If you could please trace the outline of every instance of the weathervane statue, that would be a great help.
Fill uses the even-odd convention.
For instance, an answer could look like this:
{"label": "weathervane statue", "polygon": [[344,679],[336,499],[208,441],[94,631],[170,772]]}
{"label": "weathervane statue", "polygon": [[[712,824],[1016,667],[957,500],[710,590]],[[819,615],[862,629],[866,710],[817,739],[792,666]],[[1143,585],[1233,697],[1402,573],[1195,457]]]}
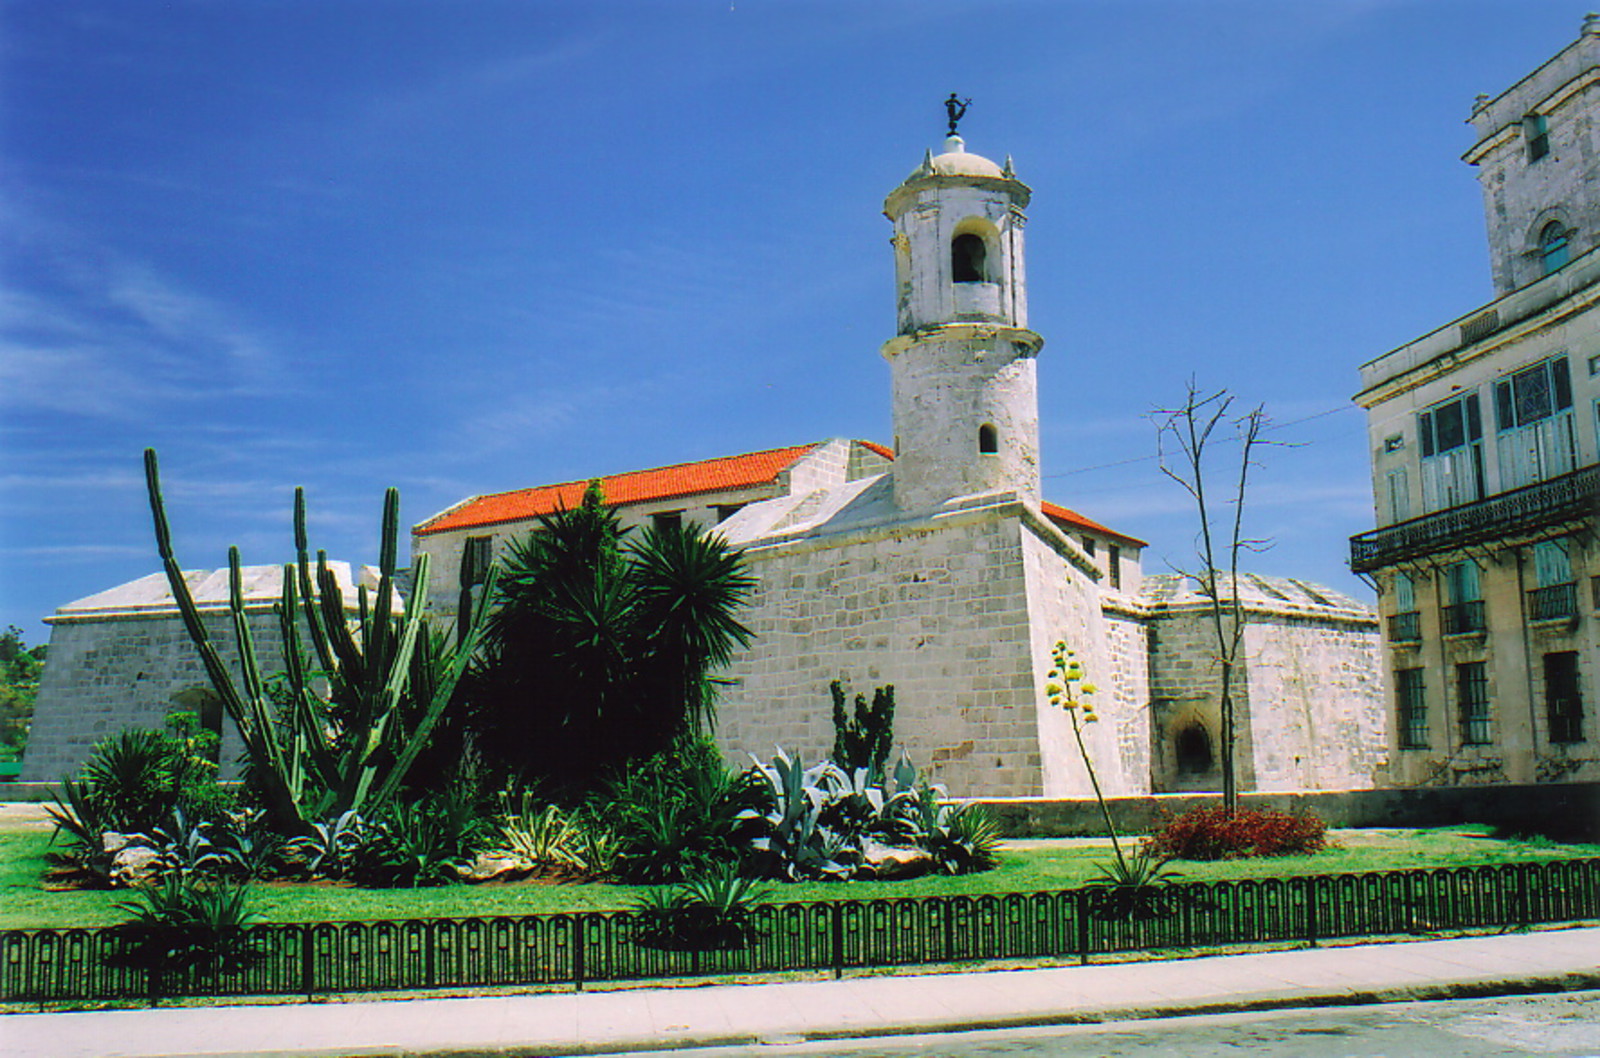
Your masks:
{"label": "weathervane statue", "polygon": [[948,118],[949,135],[953,136],[957,134],[957,127],[959,122],[964,116],[971,101],[969,97],[966,101],[960,99],[956,93],[952,93],[945,102]]}

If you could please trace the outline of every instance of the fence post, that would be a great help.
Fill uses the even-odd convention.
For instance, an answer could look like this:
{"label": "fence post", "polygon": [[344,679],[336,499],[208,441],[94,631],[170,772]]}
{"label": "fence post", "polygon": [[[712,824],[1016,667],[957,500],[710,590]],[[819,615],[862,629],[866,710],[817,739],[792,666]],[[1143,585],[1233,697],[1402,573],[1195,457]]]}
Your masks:
{"label": "fence post", "polygon": [[310,922],[299,926],[301,941],[301,989],[309,1000],[313,994],[315,977],[314,962],[315,953],[314,948],[313,926]]}
{"label": "fence post", "polygon": [[1520,864],[1517,872],[1518,890],[1518,906],[1521,928],[1526,929],[1530,928],[1532,920],[1531,900],[1529,882],[1529,875],[1536,865],[1532,864]]}
{"label": "fence post", "polygon": [[569,916],[571,921],[570,932],[570,939],[572,946],[572,971],[575,990],[581,992],[583,988],[586,966],[585,956],[586,946],[586,934],[583,913],[574,913]]}
{"label": "fence post", "polygon": [[437,943],[435,923],[431,920],[426,922],[423,930],[424,938],[424,974],[426,982],[426,987],[431,988],[436,985],[436,949]]}
{"label": "fence post", "polygon": [[842,979],[844,965],[844,937],[842,907],[843,901],[835,901],[830,904],[831,921],[832,959],[835,979]]}
{"label": "fence post", "polygon": [[1083,887],[1074,891],[1075,927],[1080,965],[1087,965],[1089,961],[1089,924],[1088,903],[1089,891]]}
{"label": "fence post", "polygon": [[1319,883],[1322,879],[1314,875],[1308,877],[1305,891],[1306,907],[1306,923],[1307,941],[1312,948],[1317,946],[1319,934],[1318,909],[1318,895]]}
{"label": "fence post", "polygon": [[[945,940],[945,962],[955,962],[954,919],[954,898],[947,898],[942,903]],[[976,918],[976,909],[973,909],[973,917]]]}

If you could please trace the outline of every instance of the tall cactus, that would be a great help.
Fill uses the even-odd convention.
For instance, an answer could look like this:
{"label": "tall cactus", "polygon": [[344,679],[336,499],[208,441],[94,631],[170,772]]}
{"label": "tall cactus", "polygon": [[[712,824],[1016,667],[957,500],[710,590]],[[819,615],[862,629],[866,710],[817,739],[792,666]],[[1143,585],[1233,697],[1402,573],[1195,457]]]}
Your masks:
{"label": "tall cactus", "polygon": [[[284,566],[278,613],[282,635],[284,694],[269,696],[244,609],[239,550],[230,548],[230,616],[241,671],[238,683],[215,649],[173,552],[154,449],[145,450],[145,470],[158,547],[171,590],[213,686],[239,730],[274,824],[285,833],[305,832],[315,821],[350,810],[367,812],[394,797],[444,711],[478,644],[497,571],[491,567],[476,611],[463,636],[436,653],[422,614],[426,597],[427,555],[418,556],[411,592],[398,614],[396,582],[399,532],[398,491],[390,488],[385,498],[376,600],[359,585],[355,620],[324,552],[317,552],[314,571],[307,542],[304,490],[296,489],[294,515],[296,562]],[[301,619],[312,643],[310,655],[302,647]],[[430,679],[415,678],[421,665],[429,667]]]}

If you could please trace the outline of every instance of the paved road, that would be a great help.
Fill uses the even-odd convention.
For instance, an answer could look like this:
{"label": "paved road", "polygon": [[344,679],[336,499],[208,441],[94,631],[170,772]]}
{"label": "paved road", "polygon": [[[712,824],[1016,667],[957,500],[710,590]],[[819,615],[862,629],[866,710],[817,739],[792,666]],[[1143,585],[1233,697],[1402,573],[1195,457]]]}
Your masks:
{"label": "paved road", "polygon": [[[1097,1058],[1237,1058],[1244,1053],[1255,1058],[1416,1058],[1427,1056],[1467,1058],[1537,1055],[1565,1058],[1600,1058],[1600,991],[1556,995],[1188,1017],[1097,1025],[940,1034],[861,1042],[839,1041],[709,1049],[695,1052],[695,1058],[807,1058],[818,1055],[842,1058],[1048,1058],[1091,1055]],[[641,1051],[630,1058],[648,1058]]]}

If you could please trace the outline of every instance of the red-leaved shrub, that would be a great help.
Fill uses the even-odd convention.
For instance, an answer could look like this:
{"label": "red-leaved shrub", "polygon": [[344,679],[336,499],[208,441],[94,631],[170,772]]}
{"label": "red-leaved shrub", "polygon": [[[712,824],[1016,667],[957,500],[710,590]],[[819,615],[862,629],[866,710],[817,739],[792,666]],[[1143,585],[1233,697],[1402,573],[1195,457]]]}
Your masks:
{"label": "red-leaved shrub", "polygon": [[1205,860],[1314,853],[1322,849],[1326,841],[1326,824],[1314,815],[1268,810],[1238,811],[1230,816],[1222,806],[1193,809],[1168,821],[1146,843],[1152,855],[1171,859]]}

